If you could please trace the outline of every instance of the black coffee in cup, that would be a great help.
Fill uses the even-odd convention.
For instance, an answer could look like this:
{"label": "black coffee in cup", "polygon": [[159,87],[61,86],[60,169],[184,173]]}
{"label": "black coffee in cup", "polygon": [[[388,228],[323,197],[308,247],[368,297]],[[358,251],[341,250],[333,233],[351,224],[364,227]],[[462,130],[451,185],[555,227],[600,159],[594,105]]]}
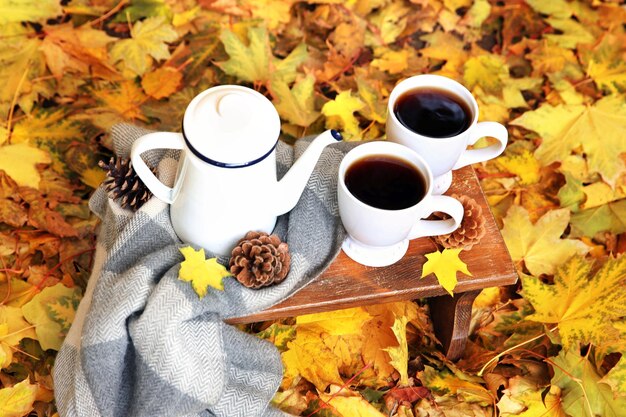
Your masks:
{"label": "black coffee in cup", "polygon": [[362,202],[373,207],[390,210],[399,210],[411,207],[423,199],[426,193],[426,181],[423,175],[414,165],[407,161],[397,157],[386,155],[370,155],[355,161],[347,168],[344,181],[350,193]]}
{"label": "black coffee in cup", "polygon": [[414,132],[424,136],[435,138],[446,138],[455,136],[468,129],[472,122],[473,116],[469,105],[460,97],[449,91],[432,87],[419,87],[405,92],[398,97],[394,106],[394,112],[399,121],[406,127]]}

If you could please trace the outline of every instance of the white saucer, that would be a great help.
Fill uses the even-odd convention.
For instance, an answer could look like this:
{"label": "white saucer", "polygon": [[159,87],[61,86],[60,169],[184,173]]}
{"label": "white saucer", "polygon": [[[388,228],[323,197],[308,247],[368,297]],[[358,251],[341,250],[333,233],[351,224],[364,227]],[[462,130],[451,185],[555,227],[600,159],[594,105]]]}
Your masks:
{"label": "white saucer", "polygon": [[381,246],[383,247],[365,245],[355,240],[349,236],[343,241],[342,249],[348,257],[363,265],[375,267],[381,267],[393,264],[400,260],[404,256],[408,249],[410,240],[406,239],[399,243],[391,246]]}
{"label": "white saucer", "polygon": [[446,173],[434,178],[433,181],[433,195],[441,195],[445,193],[450,187],[452,183],[452,170]]}

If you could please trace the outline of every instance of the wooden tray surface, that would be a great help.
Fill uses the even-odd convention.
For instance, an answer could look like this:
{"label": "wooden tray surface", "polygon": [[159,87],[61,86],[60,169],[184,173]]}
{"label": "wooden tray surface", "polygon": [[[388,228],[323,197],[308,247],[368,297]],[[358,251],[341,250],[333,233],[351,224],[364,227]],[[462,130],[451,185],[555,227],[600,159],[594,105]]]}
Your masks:
{"label": "wooden tray surface", "polygon": [[[251,315],[228,320],[229,323],[243,323],[268,320],[372,304],[437,296],[447,294],[432,274],[421,279],[422,267],[426,260],[424,254],[435,251],[438,247],[428,238],[420,238],[411,241],[406,255],[399,262],[387,267],[377,268],[360,265],[349,258],[342,251],[326,271],[288,299],[264,311]],[[467,195],[473,198],[481,205],[486,221],[486,234],[479,243],[469,251],[461,251],[460,258],[467,264],[472,277],[460,273],[456,274],[459,282],[453,292],[458,293],[490,287],[514,284],[518,278],[512,261],[496,223],[493,217],[474,171],[470,166],[453,172],[453,183],[447,194]]]}

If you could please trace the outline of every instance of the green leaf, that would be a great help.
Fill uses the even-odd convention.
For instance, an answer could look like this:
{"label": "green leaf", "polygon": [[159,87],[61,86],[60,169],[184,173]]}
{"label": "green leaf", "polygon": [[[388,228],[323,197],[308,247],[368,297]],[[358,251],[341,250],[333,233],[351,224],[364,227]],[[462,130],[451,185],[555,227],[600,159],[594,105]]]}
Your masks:
{"label": "green leaf", "polygon": [[56,17],[62,13],[62,9],[60,4],[60,0],[0,0],[0,25],[12,22],[21,22],[25,21],[36,22]]}
{"label": "green leaf", "polygon": [[264,330],[256,334],[256,336],[262,339],[267,340],[274,344],[281,353],[287,350],[287,343],[295,339],[296,335],[296,326],[291,325],[287,325],[279,323],[274,323]]}
{"label": "green leaf", "polygon": [[557,324],[563,345],[566,349],[578,347],[578,343],[592,343],[598,346],[602,346],[613,343],[620,335],[612,323],[626,314],[626,290],[623,283],[626,278],[626,256],[608,260],[595,274],[591,273],[593,264],[580,256],[575,256],[557,268],[553,285],[544,283],[538,278],[522,274],[523,296],[534,306],[535,312],[526,319],[544,323]]}
{"label": "green leaf", "polygon": [[572,231],[571,235],[575,237],[582,236],[586,236],[593,237],[596,233],[609,231],[617,235],[626,231],[626,198],[618,201],[612,202],[601,206],[580,211],[572,215],[571,220]]}
{"label": "green leaf", "polygon": [[161,16],[168,18],[168,21],[172,16],[172,12],[169,6],[165,4],[165,0],[133,0],[131,4],[115,15],[114,22],[121,23],[126,23],[128,18],[132,23],[142,18]]}
{"label": "green leaf", "polygon": [[610,387],[606,384],[600,382],[600,375],[591,362],[585,357],[581,357],[577,349],[562,350],[557,357],[551,360],[553,363],[554,375],[551,382],[562,390],[561,394],[563,411],[569,415],[580,417],[593,417],[597,416],[608,417],[621,417],[626,409],[626,397],[621,396],[615,397]]}
{"label": "green leaf", "polygon": [[170,24],[166,22],[165,18],[161,16],[147,18],[147,20],[136,22],[131,29],[131,38],[118,41],[114,44],[110,52],[110,55],[114,63],[121,61],[125,64],[125,69],[136,75],[142,75],[152,68],[153,59],[159,60],[169,58],[170,54],[166,42],[173,42],[178,38],[178,34]]}
{"label": "green leaf", "polygon": [[38,339],[41,345],[44,350],[50,349],[59,350],[63,340],[74,318],[75,311],[81,298],[81,291],[77,288],[69,288],[60,283],[50,287],[46,287],[29,302],[22,307],[23,314],[27,321],[35,326],[35,330]]}
{"label": "green leaf", "polygon": [[290,90],[286,82],[279,80],[273,80],[270,87],[271,91],[275,98],[274,104],[282,118],[293,124],[300,126],[307,127],[319,117],[320,113],[315,110],[314,91],[315,78],[311,75],[307,75],[305,78],[295,83]]}
{"label": "green leaf", "polygon": [[[559,199],[561,207],[570,209],[574,213],[578,212],[580,204],[585,200],[585,194],[583,190],[583,184],[581,180],[575,177],[568,172],[564,172],[566,184],[560,188],[557,195]],[[591,234],[587,236],[594,236]],[[573,216],[571,220],[573,222]]]}

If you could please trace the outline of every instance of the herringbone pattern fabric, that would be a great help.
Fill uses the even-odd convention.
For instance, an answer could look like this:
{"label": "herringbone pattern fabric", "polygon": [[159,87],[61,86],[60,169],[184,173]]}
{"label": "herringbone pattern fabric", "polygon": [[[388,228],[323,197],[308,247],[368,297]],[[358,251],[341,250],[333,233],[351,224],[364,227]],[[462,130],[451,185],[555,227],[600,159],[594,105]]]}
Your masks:
{"label": "herringbone pattern fabric", "polygon": [[[232,279],[226,279],[224,291],[211,290],[201,301],[188,284],[177,279],[181,255],[178,249],[183,245],[174,234],[169,218],[169,206],[152,197],[136,214],[122,209],[108,198],[103,189],[97,189],[90,202],[91,208],[102,220],[98,241],[94,270],[74,323],[57,357],[54,373],[57,406],[62,417],[150,417],[161,416],[278,417],[285,414],[268,405],[282,378],[281,358],[274,346],[223,323],[223,319],[262,310],[282,300],[320,274],[336,258],[345,234],[339,218],[336,197],[337,168],[342,157],[355,144],[339,143],[325,150],[297,206],[288,214],[279,219],[275,232],[288,242],[292,256],[292,267],[288,278],[280,285],[259,290],[247,289]],[[133,140],[149,132],[129,125],[119,125],[113,129],[113,139],[118,155],[127,156]],[[167,183],[173,181],[178,153],[153,151],[147,158],[150,163],[159,166],[159,178]],[[277,151],[278,168],[280,177],[309,144],[304,138],[293,148],[280,142]]]}

